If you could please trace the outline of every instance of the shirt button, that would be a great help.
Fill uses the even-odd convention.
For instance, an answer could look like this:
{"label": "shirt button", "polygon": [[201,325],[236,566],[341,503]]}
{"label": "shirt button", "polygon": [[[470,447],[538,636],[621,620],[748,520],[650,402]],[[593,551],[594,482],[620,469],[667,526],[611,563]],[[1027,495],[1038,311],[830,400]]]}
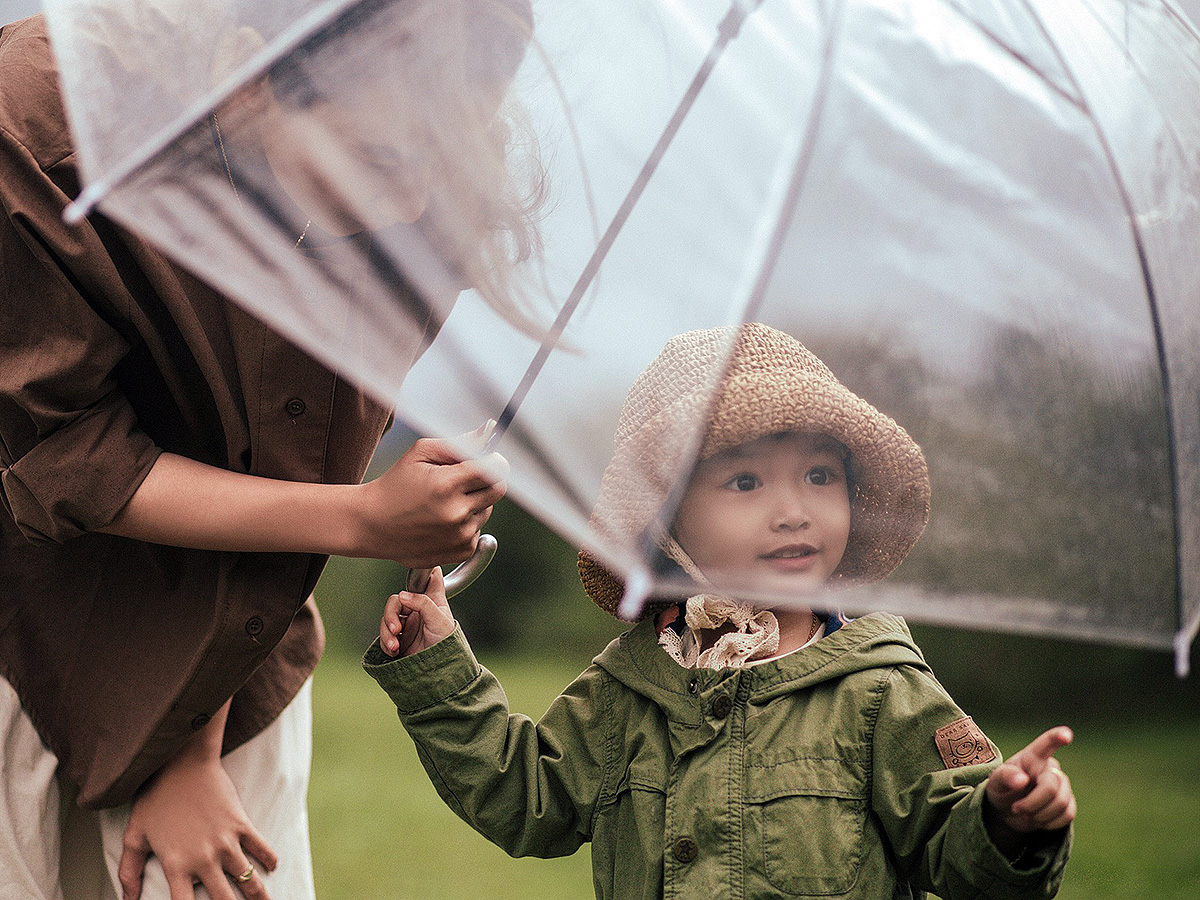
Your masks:
{"label": "shirt button", "polygon": [[245,629],[248,635],[255,637],[263,631],[264,625],[263,619],[259,615],[254,615],[247,620],[245,624]]}
{"label": "shirt button", "polygon": [[727,694],[720,694],[714,700],[712,704],[712,711],[713,715],[719,718],[724,718],[729,715],[732,708],[732,702],[730,698]]}
{"label": "shirt button", "polygon": [[191,721],[190,726],[193,731],[198,731],[208,724],[211,718],[208,714],[197,714]]}
{"label": "shirt button", "polygon": [[672,852],[677,861],[684,863],[690,863],[698,856],[698,847],[695,841],[691,837],[683,836],[676,839],[672,846]]}
{"label": "shirt button", "polygon": [[285,409],[288,414],[293,417],[297,417],[303,414],[306,409],[306,404],[301,398],[292,398],[287,401],[285,405]]}

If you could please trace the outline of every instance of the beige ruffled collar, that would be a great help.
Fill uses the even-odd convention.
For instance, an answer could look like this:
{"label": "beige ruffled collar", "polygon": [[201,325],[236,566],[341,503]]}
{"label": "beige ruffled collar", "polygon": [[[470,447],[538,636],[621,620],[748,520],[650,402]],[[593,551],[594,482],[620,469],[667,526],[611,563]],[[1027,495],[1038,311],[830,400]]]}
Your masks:
{"label": "beige ruffled collar", "polygon": [[[761,609],[750,603],[703,592],[688,598],[685,604],[685,627],[681,633],[670,627],[662,629],[658,642],[674,660],[686,668],[739,668],[754,660],[764,659],[776,654],[779,648],[780,632],[778,620],[772,611]],[[707,579],[674,538],[666,534],[660,541],[663,551],[679,564],[699,584],[708,585]],[[733,628],[718,636],[713,646],[702,650],[701,632],[719,629],[728,626]]]}

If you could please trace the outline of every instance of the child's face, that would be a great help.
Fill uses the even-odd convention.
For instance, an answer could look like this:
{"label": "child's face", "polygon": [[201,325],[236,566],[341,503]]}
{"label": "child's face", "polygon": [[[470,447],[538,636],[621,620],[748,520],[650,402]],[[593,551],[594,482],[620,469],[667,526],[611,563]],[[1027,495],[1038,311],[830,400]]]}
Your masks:
{"label": "child's face", "polygon": [[846,449],[826,434],[786,433],[761,438],[733,447],[699,463],[676,516],[673,535],[704,574],[717,585],[735,585],[788,593],[815,589],[827,581],[839,563],[846,548],[850,527],[850,506],[845,467]]}

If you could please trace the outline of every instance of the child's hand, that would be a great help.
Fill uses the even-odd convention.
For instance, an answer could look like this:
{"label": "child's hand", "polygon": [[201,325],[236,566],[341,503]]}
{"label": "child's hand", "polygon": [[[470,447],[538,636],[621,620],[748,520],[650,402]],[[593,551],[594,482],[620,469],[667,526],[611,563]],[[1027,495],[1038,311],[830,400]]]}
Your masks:
{"label": "child's hand", "polygon": [[1051,831],[1063,828],[1075,819],[1076,803],[1068,778],[1054,758],[1054,752],[1074,740],[1070,728],[1060,726],[1047,731],[991,773],[985,788],[990,812],[985,818],[991,835],[1001,849],[1021,844],[1022,837],[1036,831]]}
{"label": "child's hand", "polygon": [[380,644],[385,653],[392,656],[415,654],[452,634],[455,623],[446,598],[441,569],[437,567],[432,570],[426,593],[401,592],[388,597],[380,625]]}

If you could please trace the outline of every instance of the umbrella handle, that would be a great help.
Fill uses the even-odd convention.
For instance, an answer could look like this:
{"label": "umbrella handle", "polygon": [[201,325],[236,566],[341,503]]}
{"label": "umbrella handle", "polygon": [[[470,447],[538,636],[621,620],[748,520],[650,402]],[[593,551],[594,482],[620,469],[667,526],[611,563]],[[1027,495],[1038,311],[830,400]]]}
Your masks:
{"label": "umbrella handle", "polygon": [[[473,583],[483,572],[492,560],[498,550],[498,542],[494,536],[487,534],[480,534],[476,549],[473,555],[445,576],[444,582],[446,597],[450,598],[460,593]],[[432,569],[411,569],[408,573],[405,590],[415,593],[422,593],[427,589]]]}

